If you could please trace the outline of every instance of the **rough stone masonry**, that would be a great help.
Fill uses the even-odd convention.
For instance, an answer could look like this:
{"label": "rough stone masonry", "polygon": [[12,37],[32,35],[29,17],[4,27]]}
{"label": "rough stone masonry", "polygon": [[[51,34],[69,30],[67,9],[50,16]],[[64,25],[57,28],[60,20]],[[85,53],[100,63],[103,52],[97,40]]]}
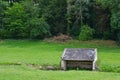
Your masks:
{"label": "rough stone masonry", "polygon": [[64,49],[64,51],[62,55],[61,66],[61,67],[63,70],[72,69],[84,69],[95,70],[96,68],[97,54],[97,49],[95,48],[68,48]]}

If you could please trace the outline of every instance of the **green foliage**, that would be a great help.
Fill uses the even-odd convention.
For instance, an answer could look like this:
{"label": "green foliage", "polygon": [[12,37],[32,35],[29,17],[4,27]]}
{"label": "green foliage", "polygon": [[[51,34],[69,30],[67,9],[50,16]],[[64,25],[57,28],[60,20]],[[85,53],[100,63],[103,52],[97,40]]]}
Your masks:
{"label": "green foliage", "polygon": [[[79,32],[78,34],[80,27],[84,24],[86,24],[87,21],[85,21],[89,18],[90,14],[89,16],[89,10],[88,6],[90,5],[90,0],[68,0],[67,3],[68,7],[67,5],[67,15],[66,13],[67,19],[66,17],[67,21],[67,31],[69,34],[71,30],[71,34],[74,36],[78,36]],[[80,24],[81,26],[79,26]]]}
{"label": "green foliage", "polygon": [[79,36],[79,40],[91,40],[93,37],[94,30],[87,25],[83,25],[81,28],[81,30]]}
{"label": "green foliage", "polygon": [[111,12],[110,22],[112,33],[113,31],[114,36],[112,37],[117,36],[115,37],[116,41],[119,37],[117,35],[119,34],[120,26],[120,0],[95,0],[98,2],[102,4],[103,8],[109,8]]}
{"label": "green foliage", "polygon": [[26,26],[26,21],[27,15],[25,11],[23,6],[22,5],[18,3],[14,3],[12,7],[8,7],[6,11],[5,12],[5,18],[4,19],[5,23],[3,23],[7,26],[4,26],[6,30],[8,37],[13,38],[21,38],[26,37],[26,32],[25,34]]}
{"label": "green foliage", "polygon": [[34,18],[38,18],[41,14],[39,16],[39,9],[38,4],[34,3],[34,1],[32,0],[24,0],[26,1],[22,1],[22,3],[21,3],[25,9],[25,11],[28,15],[28,20]]}
{"label": "green foliage", "polygon": [[4,38],[6,32],[4,26],[4,21],[5,23],[4,19],[4,16],[7,5],[8,6],[6,2],[1,0],[0,3],[0,38]]}
{"label": "green foliage", "polygon": [[5,30],[1,28],[0,31],[0,38],[4,38],[8,35],[6,35],[6,30]]}
{"label": "green foliage", "polygon": [[42,39],[46,37],[50,36],[50,30],[49,32],[50,28],[50,27],[47,23],[44,18],[40,18],[40,19],[37,18],[35,19],[30,20],[29,26],[30,25],[31,26],[30,33],[30,38],[33,39]]}
{"label": "green foliage", "polygon": [[101,33],[102,35],[103,33],[103,39],[108,40],[112,38],[112,36],[113,36],[111,31],[109,30],[107,30]]}
{"label": "green foliage", "polygon": [[2,19],[3,13],[3,9],[1,1],[0,2],[0,27],[2,27]]}
{"label": "green foliage", "polygon": [[104,5],[102,6],[109,7],[111,11],[111,27],[114,29],[120,29],[120,10],[119,12],[120,8],[120,1],[118,0],[101,0],[101,3]]}
{"label": "green foliage", "polygon": [[[119,8],[120,10],[119,1],[120,0],[45,0],[1,0],[0,3],[0,38],[15,38],[13,39],[20,38],[39,38],[40,40],[40,34],[42,35],[44,34],[49,36],[49,34],[43,33],[46,32],[44,29],[41,29],[37,26],[36,28],[36,25],[39,25],[39,26],[43,23],[49,25],[49,31],[46,27],[45,29],[50,33],[54,36],[60,34],[67,34],[70,36],[76,37],[79,36],[80,31],[79,31],[83,24],[87,24],[93,28],[96,32],[95,36],[99,36],[96,38],[107,39],[111,39],[118,40],[119,38],[120,37],[116,35],[119,35],[120,25],[120,13]],[[41,21],[42,16],[43,18],[44,16],[45,20]],[[39,31],[39,30],[43,30],[43,31]],[[100,4],[95,4],[98,3]],[[40,20],[40,24],[39,22]]]}
{"label": "green foliage", "polygon": [[52,34],[52,35],[56,35],[60,33],[66,33],[65,28],[66,30],[66,15],[65,17],[66,11],[66,7],[67,3],[66,5],[66,0],[49,0],[43,1],[45,0],[40,0],[39,3],[39,11],[40,17],[44,16],[46,19],[46,20],[50,26],[51,27],[50,30]]}
{"label": "green foliage", "polygon": [[[42,7],[46,5],[40,4],[42,5],[39,5],[42,0],[38,2],[40,3],[35,3],[35,2],[31,0],[32,1],[26,0],[28,1],[23,1],[22,5],[23,4],[24,5],[26,12],[28,15],[29,16],[27,22],[27,27],[28,37],[31,39],[42,39],[49,36],[50,34],[50,27],[48,23],[46,22],[46,18],[45,14],[47,14],[47,12],[44,13],[45,8]],[[45,3],[48,1],[44,1]]]}
{"label": "green foliage", "polygon": [[117,41],[119,45],[120,43],[120,31],[117,35]]}
{"label": "green foliage", "polygon": [[115,30],[120,29],[120,12],[119,10],[116,14],[115,12],[110,16],[112,16],[111,19],[111,25],[113,30]]}

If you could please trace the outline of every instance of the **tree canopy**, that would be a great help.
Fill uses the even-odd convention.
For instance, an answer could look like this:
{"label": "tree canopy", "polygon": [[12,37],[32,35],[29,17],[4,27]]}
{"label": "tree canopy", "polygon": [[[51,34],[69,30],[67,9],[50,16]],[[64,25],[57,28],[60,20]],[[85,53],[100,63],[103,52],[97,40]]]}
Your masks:
{"label": "tree canopy", "polygon": [[[19,39],[23,38],[34,39],[43,39],[47,37],[53,36],[61,34],[66,34],[73,37],[74,38],[78,38],[83,36],[80,35],[85,33],[90,29],[94,31],[95,32],[91,34],[92,36],[87,35],[89,36],[86,37],[92,37],[89,39],[112,39],[120,41],[120,0],[1,0],[0,3],[0,38],[6,39],[7,38]],[[88,28],[84,30],[83,26],[87,26]]]}

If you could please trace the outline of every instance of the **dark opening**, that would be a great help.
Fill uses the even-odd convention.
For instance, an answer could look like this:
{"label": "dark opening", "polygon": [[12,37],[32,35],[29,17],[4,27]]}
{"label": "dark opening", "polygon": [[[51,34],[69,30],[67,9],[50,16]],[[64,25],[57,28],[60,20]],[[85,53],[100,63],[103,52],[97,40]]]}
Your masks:
{"label": "dark opening", "polygon": [[92,70],[92,68],[93,62],[91,61],[66,61],[66,64],[67,70],[73,69],[76,70],[85,70],[83,69],[88,70]]}

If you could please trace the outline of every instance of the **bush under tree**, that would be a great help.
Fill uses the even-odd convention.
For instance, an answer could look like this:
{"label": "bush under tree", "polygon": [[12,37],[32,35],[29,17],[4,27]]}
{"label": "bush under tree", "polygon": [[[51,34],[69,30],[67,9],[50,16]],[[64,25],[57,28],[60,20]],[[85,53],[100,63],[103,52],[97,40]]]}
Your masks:
{"label": "bush under tree", "polygon": [[87,25],[83,25],[81,28],[81,30],[79,36],[79,40],[84,40],[82,41],[86,40],[90,40],[94,38],[93,37],[94,30]]}

